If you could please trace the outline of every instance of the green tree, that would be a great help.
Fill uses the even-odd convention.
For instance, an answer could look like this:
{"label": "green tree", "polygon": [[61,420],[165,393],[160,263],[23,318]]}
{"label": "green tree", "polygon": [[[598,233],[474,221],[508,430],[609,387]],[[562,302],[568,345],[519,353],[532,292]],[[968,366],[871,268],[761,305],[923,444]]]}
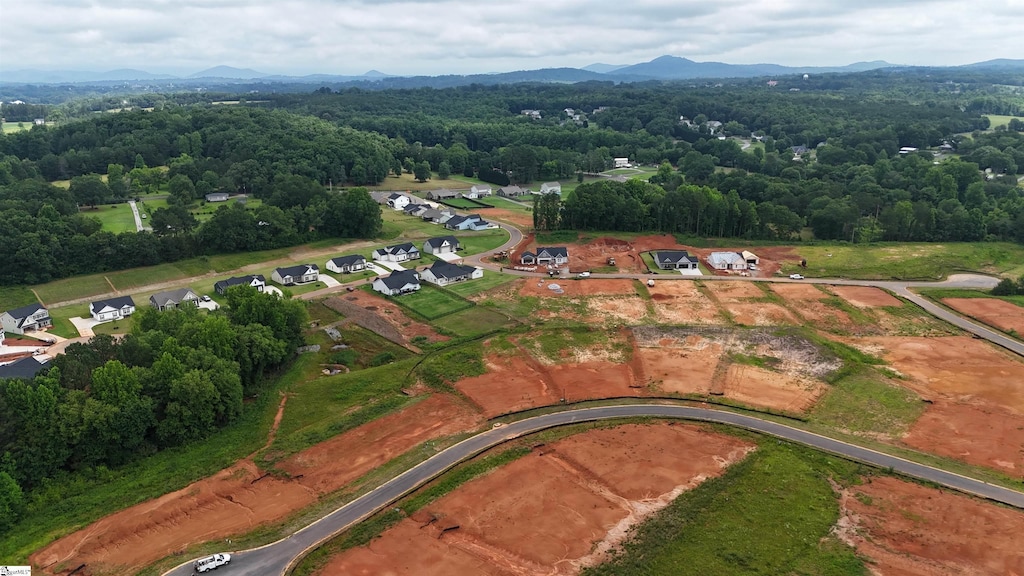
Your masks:
{"label": "green tree", "polygon": [[533,212],[534,228],[543,231],[549,231],[557,229],[560,225],[561,197],[557,194],[546,194],[539,197],[535,203]]}
{"label": "green tree", "polygon": [[4,471],[0,471],[0,534],[6,532],[16,524],[24,508],[24,500],[21,488],[11,475]]}
{"label": "green tree", "polygon": [[438,172],[438,178],[442,180],[447,180],[451,173],[451,168],[447,161],[443,161],[439,163]]}
{"label": "green tree", "polygon": [[70,191],[76,201],[81,205],[95,206],[101,203],[108,201],[111,197],[111,192],[108,186],[104,183],[99,175],[92,174],[72,178],[70,185]]}
{"label": "green tree", "polygon": [[169,203],[173,203],[182,206],[186,206],[192,203],[195,198],[196,190],[194,185],[188,177],[182,174],[178,174],[170,178],[169,187],[170,198],[168,199]]}
{"label": "green tree", "polygon": [[429,163],[425,161],[421,161],[415,165],[414,170],[414,178],[419,182],[426,182],[431,176],[431,172]]}

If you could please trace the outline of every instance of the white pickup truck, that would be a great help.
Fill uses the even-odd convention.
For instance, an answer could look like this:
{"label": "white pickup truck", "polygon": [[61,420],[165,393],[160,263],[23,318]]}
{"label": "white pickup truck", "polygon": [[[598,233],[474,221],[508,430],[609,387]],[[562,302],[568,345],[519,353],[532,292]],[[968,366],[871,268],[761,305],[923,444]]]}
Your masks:
{"label": "white pickup truck", "polygon": [[227,553],[214,554],[214,555],[202,558],[194,562],[193,566],[196,573],[204,573],[216,569],[229,563],[231,559],[231,555]]}

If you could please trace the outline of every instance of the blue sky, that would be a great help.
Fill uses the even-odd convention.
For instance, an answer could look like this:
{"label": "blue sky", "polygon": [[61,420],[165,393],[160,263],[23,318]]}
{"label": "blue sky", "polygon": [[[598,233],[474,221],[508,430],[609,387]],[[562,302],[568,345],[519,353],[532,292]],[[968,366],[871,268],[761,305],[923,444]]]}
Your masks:
{"label": "blue sky", "polygon": [[628,65],[669,53],[699,61],[721,61],[735,64],[769,62],[797,66],[841,65],[859,61],[881,60],[910,65],[956,65],[996,58],[1024,58],[1024,0],[813,0],[635,0],[628,2],[565,0],[512,0],[497,2],[454,0],[357,1],[341,0],[0,0],[0,70],[32,69],[104,71],[123,67],[183,75],[221,64],[280,74],[360,74],[372,69],[402,75],[499,72],[557,66],[581,67],[596,62]]}

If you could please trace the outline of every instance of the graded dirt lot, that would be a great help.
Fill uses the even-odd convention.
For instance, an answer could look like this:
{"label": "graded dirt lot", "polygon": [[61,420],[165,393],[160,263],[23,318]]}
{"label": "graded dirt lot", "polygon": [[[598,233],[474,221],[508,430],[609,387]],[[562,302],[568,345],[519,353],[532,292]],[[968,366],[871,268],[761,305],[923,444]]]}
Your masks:
{"label": "graded dirt lot", "polygon": [[[690,425],[657,424],[624,426],[590,431],[537,448],[533,453],[462,486],[404,521],[367,545],[339,553],[319,574],[401,575],[494,574],[576,574],[581,567],[599,562],[609,546],[621,541],[632,526],[687,491],[746,455],[754,447],[735,438],[711,433]],[[409,551],[422,552],[413,563]]]}
{"label": "graded dirt lot", "polygon": [[[633,280],[627,279],[604,279],[590,278],[584,279],[564,278],[525,279],[521,287],[519,293],[524,296],[559,297],[571,297],[601,295],[637,295],[636,288]],[[561,291],[561,294],[550,288],[550,284],[557,284]]]}
{"label": "graded dirt lot", "polygon": [[695,282],[684,280],[663,281],[659,280],[655,285],[647,287],[656,312],[661,323],[672,324],[717,324],[723,322],[715,303],[703,293]]}
{"label": "graded dirt lot", "polygon": [[[402,308],[393,302],[375,293],[369,293],[362,290],[350,291],[324,301],[325,305],[347,316],[351,314],[345,307],[352,307],[361,315],[365,316],[364,323],[370,324],[365,327],[379,333],[383,331],[374,329],[374,319],[388,323],[397,333],[397,338],[407,343],[418,336],[424,336],[431,342],[446,341],[448,337],[440,334],[430,325],[413,320],[406,315]],[[388,335],[380,334],[384,337],[394,341],[396,337],[393,333]]]}
{"label": "graded dirt lot", "polygon": [[628,365],[594,361],[575,364],[553,365],[549,370],[553,381],[567,402],[576,402],[581,400],[633,396],[640,396],[643,392],[642,388],[634,387],[634,377]]}
{"label": "graded dirt lot", "polygon": [[725,396],[753,406],[759,406],[791,412],[802,412],[810,408],[826,390],[826,385],[809,378],[803,378],[764,369],[759,367],[740,364],[733,364],[728,367],[721,385],[721,391]]}
{"label": "graded dirt lot", "polygon": [[1024,308],[1007,301],[991,298],[946,298],[941,301],[953,309],[1007,332],[1013,330],[1020,334],[1024,334]]}
{"label": "graded dirt lot", "polygon": [[592,297],[587,299],[586,304],[591,316],[588,322],[604,323],[613,322],[627,324],[637,324],[646,321],[649,313],[648,308],[643,299],[636,295],[626,296]]}
{"label": "graded dirt lot", "polygon": [[608,267],[609,256],[615,258],[615,268],[618,272],[629,273],[646,273],[649,269],[640,255],[644,252],[660,249],[671,250],[689,250],[688,247],[678,244],[673,236],[667,234],[637,237],[630,241],[607,237],[597,238],[585,243],[574,243],[567,246],[570,258],[569,267],[571,271],[576,272]]}
{"label": "graded dirt lot", "polygon": [[719,302],[724,303],[745,302],[751,299],[762,299],[766,298],[766,294],[759,286],[752,282],[742,281],[708,281],[704,284],[710,292]]}
{"label": "graded dirt lot", "polygon": [[898,299],[887,292],[881,289],[873,287],[849,286],[830,286],[829,290],[857,307],[863,308],[901,306],[902,302]]}
{"label": "graded dirt lot", "polygon": [[879,477],[844,491],[841,498],[841,516],[836,529],[838,536],[870,560],[869,568],[872,574],[936,576],[957,575],[1024,575],[1024,548],[1021,544],[1021,536],[1024,532],[1024,512],[994,505],[959,494],[926,487],[889,477]]}
{"label": "graded dirt lot", "polygon": [[507,222],[524,229],[529,229],[533,227],[533,218],[532,213],[528,213],[519,211],[500,208],[490,208],[485,211],[480,213],[489,220],[499,220]]}
{"label": "graded dirt lot", "polygon": [[812,284],[772,284],[771,289],[785,300],[788,307],[796,312],[805,322],[812,323],[818,328],[832,331],[847,332],[856,327],[848,314],[844,311],[825,304],[824,300],[829,296]]}
{"label": "graded dirt lot", "polygon": [[480,421],[475,413],[448,397],[433,396],[407,409],[359,427],[292,457],[282,467],[295,475],[304,474],[297,481],[266,475],[248,458],[212,476],[154,500],[133,506],[102,519],[53,543],[30,557],[32,563],[50,574],[86,563],[90,573],[133,573],[144,566],[201,542],[224,539],[285,518],[292,513],[317,501],[321,495],[341,487],[390,459],[426,440],[471,429]]}
{"label": "graded dirt lot", "polygon": [[708,394],[711,389],[714,377],[723,353],[721,344],[707,342],[704,346],[696,346],[683,348],[671,346],[659,347],[638,347],[635,353],[641,361],[645,375],[661,392],[684,394]]}
{"label": "graded dirt lot", "polygon": [[768,295],[758,286],[751,282],[733,281],[707,281],[705,285],[719,305],[728,311],[736,323],[747,326],[800,325],[802,323],[790,311],[775,303],[764,301]]}
{"label": "graded dirt lot", "polygon": [[919,449],[954,458],[973,464],[998,469],[1016,476],[1024,475],[1024,415],[994,406],[989,403],[981,405],[965,404],[939,400],[931,404],[902,439],[903,443]]}

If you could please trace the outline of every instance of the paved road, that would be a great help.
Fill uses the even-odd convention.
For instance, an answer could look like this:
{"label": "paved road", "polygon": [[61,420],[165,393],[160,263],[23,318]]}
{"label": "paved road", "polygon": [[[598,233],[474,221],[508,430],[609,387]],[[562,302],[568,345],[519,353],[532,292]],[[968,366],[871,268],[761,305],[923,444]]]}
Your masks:
{"label": "paved road", "polygon": [[[781,438],[880,468],[891,469],[902,474],[1019,508],[1024,508],[1024,493],[1004,488],[780,424],[741,414],[686,406],[666,405],[626,405],[574,409],[535,417],[483,432],[447,449],[288,537],[267,546],[250,551],[234,552],[231,564],[218,570],[218,575],[242,575],[267,576],[283,574],[291,562],[305,551],[376,512],[459,463],[487,449],[512,439],[547,428],[581,422],[606,419],[644,416],[686,419],[727,424]],[[168,576],[189,575],[190,562],[168,572]]]}

